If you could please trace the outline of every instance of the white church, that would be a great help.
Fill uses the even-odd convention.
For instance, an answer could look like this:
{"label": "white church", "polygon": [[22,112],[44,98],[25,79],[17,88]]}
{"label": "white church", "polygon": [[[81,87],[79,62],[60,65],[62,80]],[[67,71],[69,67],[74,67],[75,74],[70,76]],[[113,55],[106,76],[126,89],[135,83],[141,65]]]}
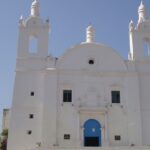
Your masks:
{"label": "white church", "polygon": [[[107,46],[95,42],[94,37],[94,27],[88,26],[86,30],[86,41],[71,48],[63,55],[59,58],[55,58],[48,54],[49,20],[44,21],[40,16],[40,6],[38,1],[34,0],[31,6],[31,11],[30,16],[26,19],[20,18],[19,23],[19,32],[15,82],[10,124],[8,143],[8,150],[55,150],[59,149],[66,150],[106,149],[114,149],[118,147],[118,150],[139,149],[146,150],[150,149],[150,50],[150,22],[146,15],[146,9],[142,1],[138,10],[139,19],[136,25],[131,21],[129,25],[129,35],[130,49],[127,60],[123,58],[113,49]],[[37,49],[33,52],[30,45],[33,41],[37,43]]]}

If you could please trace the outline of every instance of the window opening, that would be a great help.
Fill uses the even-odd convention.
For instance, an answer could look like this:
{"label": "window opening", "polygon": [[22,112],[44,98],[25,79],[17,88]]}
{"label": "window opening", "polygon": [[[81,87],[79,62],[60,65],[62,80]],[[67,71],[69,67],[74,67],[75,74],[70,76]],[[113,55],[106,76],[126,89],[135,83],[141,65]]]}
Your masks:
{"label": "window opening", "polygon": [[29,114],[29,118],[32,119],[34,118],[34,114]]}
{"label": "window opening", "polygon": [[93,65],[95,63],[93,59],[91,59],[87,62],[91,65]]}
{"label": "window opening", "polygon": [[144,56],[150,56],[150,44],[148,39],[145,39],[144,42]]}
{"label": "window opening", "polygon": [[34,96],[34,92],[33,91],[29,94],[32,96]]}
{"label": "window opening", "polygon": [[32,133],[31,129],[30,131],[29,129],[27,132],[28,135],[31,135]]}
{"label": "window opening", "polygon": [[72,102],[72,90],[63,90],[63,102]]}
{"label": "window opening", "polygon": [[69,140],[70,138],[70,134],[64,134],[64,138],[65,140]]}
{"label": "window opening", "polygon": [[38,46],[38,42],[37,38],[34,37],[30,37],[29,42],[29,51],[31,54],[35,54],[37,51]]}
{"label": "window opening", "polygon": [[111,94],[112,99],[112,103],[120,103],[120,91],[112,91]]}
{"label": "window opening", "polygon": [[119,135],[115,135],[115,141],[120,141],[121,140],[121,136]]}

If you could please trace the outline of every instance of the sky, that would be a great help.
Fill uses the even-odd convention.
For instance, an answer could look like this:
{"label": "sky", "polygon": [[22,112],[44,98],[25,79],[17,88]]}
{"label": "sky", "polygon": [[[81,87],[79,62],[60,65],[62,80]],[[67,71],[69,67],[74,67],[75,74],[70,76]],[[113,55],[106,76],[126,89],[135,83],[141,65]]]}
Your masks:
{"label": "sky", "polygon": [[[95,29],[96,39],[95,37],[96,42],[104,44],[115,49],[120,55],[126,59],[129,49],[128,29],[128,25],[131,19],[137,24],[138,16],[138,7],[141,1],[142,0],[39,0],[40,4],[40,15],[45,21],[48,17],[50,21],[49,46],[49,53],[56,57],[61,56],[68,48],[85,41],[85,33],[86,27],[91,23]],[[1,52],[0,57],[0,131],[2,124],[2,109],[11,107],[13,96],[13,89],[15,76],[16,54],[17,50],[18,34],[18,22],[21,15],[25,18],[28,18],[30,14],[30,7],[33,0],[1,0],[0,3],[0,52]],[[150,0],[143,0],[148,12],[150,15]]]}

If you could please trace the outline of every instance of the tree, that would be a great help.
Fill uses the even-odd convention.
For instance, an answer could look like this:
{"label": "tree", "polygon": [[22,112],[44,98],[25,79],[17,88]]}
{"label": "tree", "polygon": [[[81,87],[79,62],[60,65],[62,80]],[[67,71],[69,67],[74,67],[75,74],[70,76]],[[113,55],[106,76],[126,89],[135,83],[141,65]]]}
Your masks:
{"label": "tree", "polygon": [[3,139],[5,140],[2,140],[1,145],[1,150],[7,150],[7,139]]}
{"label": "tree", "polygon": [[8,129],[4,129],[1,134],[1,135],[6,137],[7,139],[8,135]]}
{"label": "tree", "polygon": [[4,129],[1,134],[2,139],[1,139],[0,143],[1,141],[0,147],[1,145],[1,150],[7,150],[7,145],[8,133],[8,129]]}

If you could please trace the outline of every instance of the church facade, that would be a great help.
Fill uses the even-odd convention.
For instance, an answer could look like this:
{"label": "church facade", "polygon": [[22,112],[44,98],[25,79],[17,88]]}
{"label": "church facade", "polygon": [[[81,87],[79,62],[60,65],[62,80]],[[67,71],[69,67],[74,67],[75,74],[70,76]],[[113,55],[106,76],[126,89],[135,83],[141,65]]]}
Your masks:
{"label": "church facade", "polygon": [[[40,15],[39,6],[39,2],[36,0],[31,4],[31,13],[27,21],[21,17],[19,21],[19,35],[15,82],[13,99],[11,111],[11,117],[8,142],[8,150],[30,150],[34,149],[47,150],[65,148],[63,149],[94,147],[119,147],[142,146],[149,146],[150,144],[150,66],[150,54],[149,50],[150,42],[150,21],[147,19],[145,5],[141,2],[138,10],[139,16],[138,24],[135,26],[132,20],[129,25],[129,34],[130,48],[128,60],[123,59],[113,48],[94,42],[94,27],[88,26],[86,30],[86,41],[69,49],[61,58],[55,58],[48,53],[49,20],[43,21]],[[36,43],[38,47],[34,47],[32,42]]]}

